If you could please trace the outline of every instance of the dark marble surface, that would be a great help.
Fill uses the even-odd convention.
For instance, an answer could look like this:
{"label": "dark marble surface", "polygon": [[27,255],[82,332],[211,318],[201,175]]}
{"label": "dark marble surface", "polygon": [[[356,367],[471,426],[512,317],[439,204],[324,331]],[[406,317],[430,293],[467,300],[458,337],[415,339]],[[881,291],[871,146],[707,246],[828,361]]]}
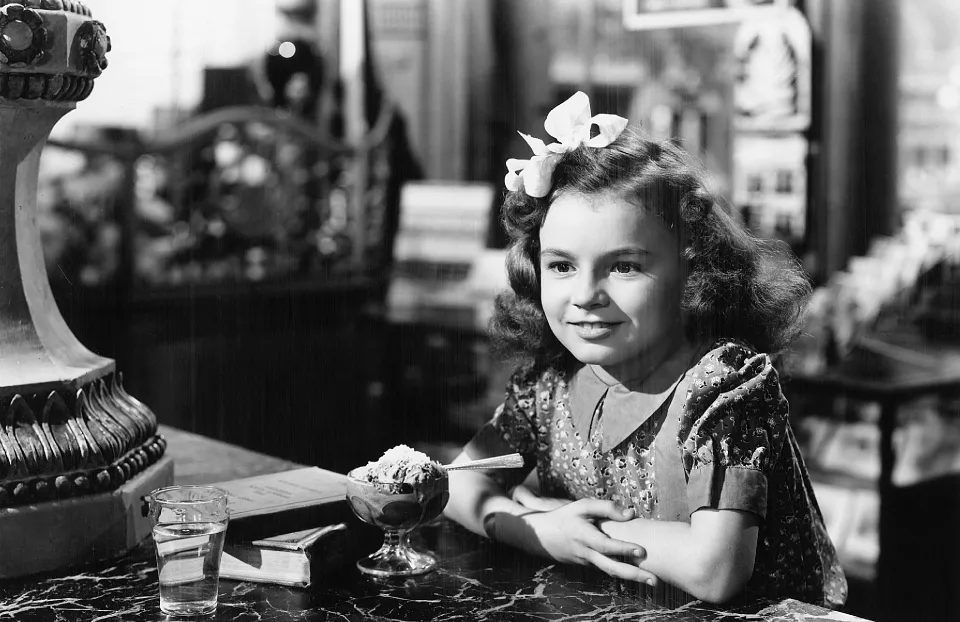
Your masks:
{"label": "dark marble surface", "polygon": [[[539,559],[482,539],[443,519],[414,536],[415,544],[438,553],[441,568],[428,574],[404,580],[376,580],[360,574],[351,563],[306,589],[221,580],[217,612],[203,620],[262,621],[301,620],[474,620],[587,621],[602,620],[661,621],[710,621],[769,620],[773,621],[858,620],[854,617],[795,601],[740,604],[725,611],[697,602],[683,604],[666,591],[654,593],[645,586],[613,580],[600,573]],[[146,542],[127,556],[108,563],[0,583],[0,620],[33,621],[151,621],[168,619],[159,612],[156,563],[151,542]],[[182,482],[214,482],[299,466],[291,463],[167,428],[163,431],[177,460],[177,479]]]}
{"label": "dark marble surface", "polygon": [[[217,613],[203,619],[220,621],[341,620],[587,620],[690,621],[781,620],[785,621],[854,620],[849,616],[794,601],[740,605],[727,612],[698,602],[681,605],[670,603],[671,595],[650,593],[645,586],[624,583],[578,568],[562,566],[508,550],[470,534],[445,520],[439,525],[425,528],[417,538],[418,543],[437,552],[442,560],[440,570],[407,580],[376,580],[362,575],[350,565],[307,589],[284,588],[246,582],[221,580]],[[10,582],[0,586],[0,619],[27,621],[165,620],[158,607],[157,574],[152,547],[147,543],[128,556],[110,563],[63,573]]]}

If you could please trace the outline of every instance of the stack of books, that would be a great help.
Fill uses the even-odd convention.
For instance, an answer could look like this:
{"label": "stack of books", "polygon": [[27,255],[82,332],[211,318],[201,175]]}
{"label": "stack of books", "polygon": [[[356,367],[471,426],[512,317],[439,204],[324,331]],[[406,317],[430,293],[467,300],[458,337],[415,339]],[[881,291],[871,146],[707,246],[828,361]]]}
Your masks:
{"label": "stack of books", "polygon": [[318,578],[342,567],[347,557],[349,533],[345,522],[246,542],[226,542],[221,560],[220,576],[224,579],[270,583],[294,587],[308,587]]}
{"label": "stack of books", "polygon": [[304,588],[322,577],[343,568],[350,560],[358,557],[369,532],[353,514],[346,501],[346,476],[316,467],[309,467],[215,484],[227,491],[230,517],[221,563],[220,575],[222,579],[270,583]]}

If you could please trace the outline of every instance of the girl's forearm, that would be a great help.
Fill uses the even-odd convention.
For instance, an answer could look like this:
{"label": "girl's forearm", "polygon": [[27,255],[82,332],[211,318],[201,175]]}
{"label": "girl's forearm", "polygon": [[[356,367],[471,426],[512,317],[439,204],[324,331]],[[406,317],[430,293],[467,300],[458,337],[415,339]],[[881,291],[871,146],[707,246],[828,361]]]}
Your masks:
{"label": "girl's forearm", "polygon": [[742,590],[752,574],[755,546],[739,547],[740,542],[733,541],[726,543],[715,533],[705,533],[704,528],[699,531],[689,523],[636,519],[625,522],[604,521],[598,525],[608,536],[622,540],[635,543],[645,548],[647,554],[639,566],[696,597],[711,602],[722,602],[730,599]]}
{"label": "girl's forearm", "polygon": [[521,517],[530,514],[531,510],[510,499],[498,484],[483,473],[467,471],[451,471],[449,475],[451,491],[455,491],[451,496],[444,511],[445,515],[474,533],[492,538],[531,552],[541,552],[535,548],[531,548],[530,538],[523,536],[528,532]]}
{"label": "girl's forearm", "polygon": [[603,532],[612,537],[642,545],[647,551],[647,556],[641,566],[668,582],[687,591],[696,596],[690,588],[696,586],[706,574],[698,550],[693,541],[690,524],[679,522],[671,522],[636,519],[626,522],[618,523],[611,521],[604,521],[598,525]]}

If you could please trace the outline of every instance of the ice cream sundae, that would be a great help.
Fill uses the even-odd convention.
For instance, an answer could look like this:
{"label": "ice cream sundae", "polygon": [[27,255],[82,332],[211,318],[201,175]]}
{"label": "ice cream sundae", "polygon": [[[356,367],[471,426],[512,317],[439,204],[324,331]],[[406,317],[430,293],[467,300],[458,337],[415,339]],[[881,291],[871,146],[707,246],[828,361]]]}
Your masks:
{"label": "ice cream sundae", "polygon": [[377,461],[371,462],[357,470],[357,477],[371,483],[392,486],[399,484],[406,484],[412,487],[418,487],[430,481],[446,477],[443,467],[437,462],[425,454],[406,445],[401,444],[386,451]]}
{"label": "ice cream sundae", "polygon": [[347,499],[353,511],[361,520],[379,527],[385,531],[384,546],[376,553],[357,562],[360,571],[382,576],[409,575],[425,572],[436,566],[436,560],[431,555],[410,549],[407,532],[422,523],[427,522],[439,516],[449,499],[448,474],[439,463],[428,456],[405,445],[399,445],[386,451],[378,460],[348,472]]}

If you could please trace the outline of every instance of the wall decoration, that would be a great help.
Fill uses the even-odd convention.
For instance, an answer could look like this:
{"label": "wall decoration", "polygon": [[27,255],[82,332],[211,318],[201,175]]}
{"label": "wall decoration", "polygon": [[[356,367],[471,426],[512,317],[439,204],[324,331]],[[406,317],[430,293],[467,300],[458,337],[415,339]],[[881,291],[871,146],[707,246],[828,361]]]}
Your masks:
{"label": "wall decoration", "polygon": [[776,238],[795,243],[802,241],[805,237],[807,201],[807,182],[806,159],[808,148],[806,139],[798,133],[776,134],[741,134],[735,137],[732,200],[744,223],[757,235],[767,238]]}
{"label": "wall decoration", "polygon": [[733,50],[738,69],[734,85],[735,124],[738,129],[784,131],[799,131],[807,129],[810,122],[811,90],[811,36],[810,27],[800,12],[795,9],[766,13],[744,21],[739,28],[733,43]]}
{"label": "wall decoration", "polygon": [[628,30],[648,30],[670,28],[705,26],[737,22],[752,17],[792,6],[790,0],[623,0],[623,25]]}
{"label": "wall decoration", "polygon": [[809,142],[806,133],[810,125],[811,93],[811,29],[801,13],[792,7],[780,11],[758,14],[742,22],[734,36],[733,53],[737,69],[733,86],[733,183],[732,202],[748,227],[758,236],[784,240],[800,253],[805,242],[808,204],[807,161]]}

